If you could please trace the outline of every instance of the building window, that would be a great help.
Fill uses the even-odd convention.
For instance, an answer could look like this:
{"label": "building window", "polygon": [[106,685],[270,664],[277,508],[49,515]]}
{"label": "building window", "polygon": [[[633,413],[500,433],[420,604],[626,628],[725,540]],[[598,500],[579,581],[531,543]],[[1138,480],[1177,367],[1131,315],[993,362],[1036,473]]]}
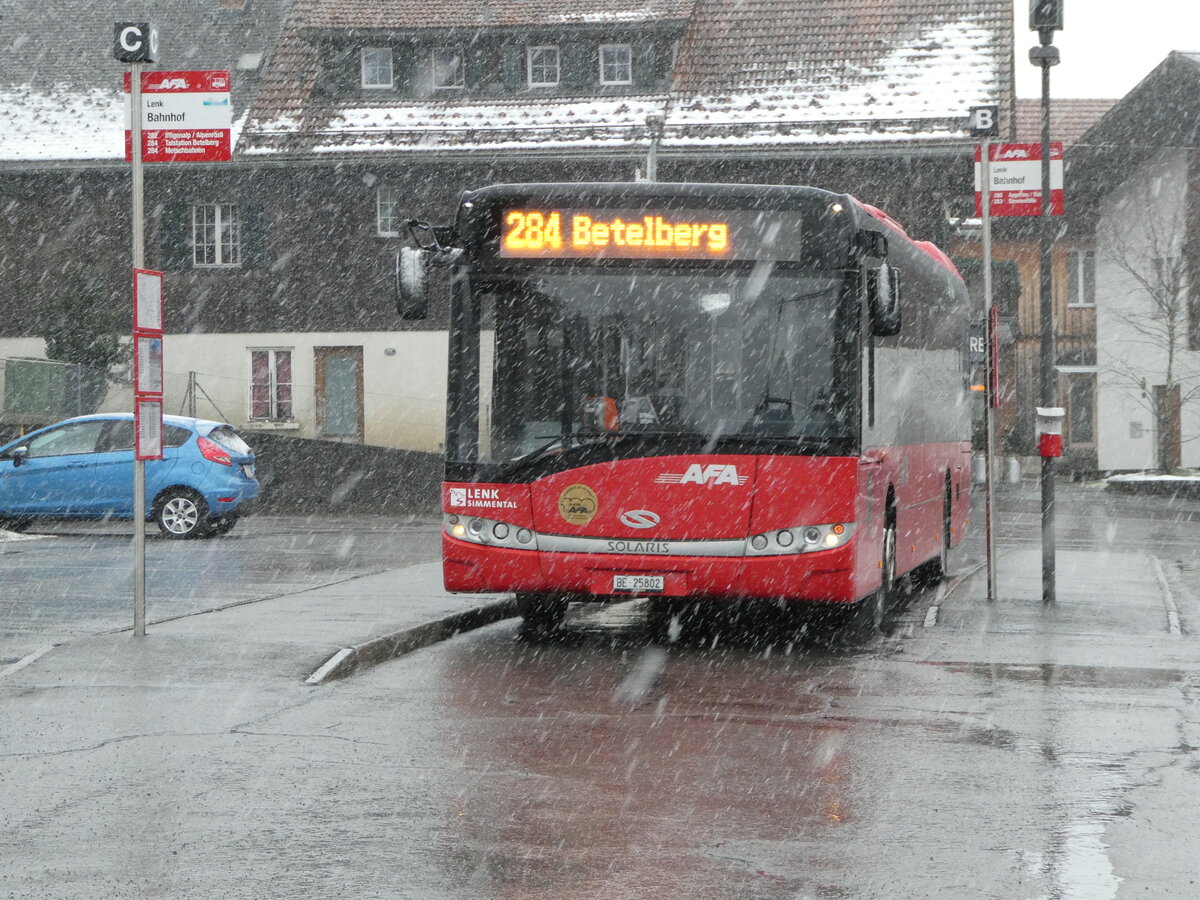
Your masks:
{"label": "building window", "polygon": [[1095,250],[1070,250],[1067,255],[1069,292],[1068,306],[1086,306],[1090,307],[1095,305]]}
{"label": "building window", "polygon": [[1096,375],[1090,372],[1076,372],[1068,374],[1068,443],[1072,445],[1081,445],[1094,444],[1096,439],[1095,430],[1095,409]]}
{"label": "building window", "polygon": [[391,48],[382,48],[374,47],[361,49],[361,84],[363,88],[380,89],[391,89],[393,85],[393,56]]}
{"label": "building window", "polygon": [[398,190],[393,187],[380,185],[377,190],[377,233],[381,236],[393,237],[399,235],[400,221],[398,214]]}
{"label": "building window", "polygon": [[600,73],[600,83],[606,85],[628,85],[632,83],[632,59],[631,46],[627,44],[602,44],[599,51]]}
{"label": "building window", "polygon": [[250,354],[250,385],[249,418],[255,420],[293,420],[292,394],[293,390],[292,353],[291,349],[251,349]]}
{"label": "building window", "polygon": [[431,56],[432,82],[433,89],[462,89],[465,85],[465,70],[463,54],[460,50],[452,48],[440,48],[432,50]]}
{"label": "building window", "polygon": [[528,47],[527,54],[528,83],[529,87],[549,87],[559,85],[559,52],[557,46]]}
{"label": "building window", "polygon": [[242,231],[239,210],[237,204],[212,203],[193,205],[193,265],[198,266],[239,266],[242,260],[241,247]]}

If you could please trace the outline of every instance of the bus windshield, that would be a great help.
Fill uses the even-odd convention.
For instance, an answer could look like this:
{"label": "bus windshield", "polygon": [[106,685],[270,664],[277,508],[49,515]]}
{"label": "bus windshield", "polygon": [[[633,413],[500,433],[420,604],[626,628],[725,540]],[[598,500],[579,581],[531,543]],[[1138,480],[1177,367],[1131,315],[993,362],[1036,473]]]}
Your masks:
{"label": "bus windshield", "polygon": [[513,462],[579,445],[632,434],[698,438],[714,449],[724,439],[761,441],[781,446],[851,440],[856,432],[857,334],[856,278],[847,271],[800,269],[765,261],[749,268],[538,268],[518,277],[489,279],[473,286],[484,297],[484,355],[488,353],[487,331],[492,330],[492,364],[483,366],[481,414],[481,455],[496,462]]}

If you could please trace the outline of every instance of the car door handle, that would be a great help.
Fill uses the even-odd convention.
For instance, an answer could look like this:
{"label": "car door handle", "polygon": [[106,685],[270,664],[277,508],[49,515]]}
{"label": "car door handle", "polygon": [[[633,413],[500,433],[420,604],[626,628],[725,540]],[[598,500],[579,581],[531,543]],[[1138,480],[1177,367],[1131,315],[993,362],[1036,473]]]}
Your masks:
{"label": "car door handle", "polygon": [[72,468],[85,468],[89,466],[89,463],[85,462],[73,462],[69,463],[67,467]]}

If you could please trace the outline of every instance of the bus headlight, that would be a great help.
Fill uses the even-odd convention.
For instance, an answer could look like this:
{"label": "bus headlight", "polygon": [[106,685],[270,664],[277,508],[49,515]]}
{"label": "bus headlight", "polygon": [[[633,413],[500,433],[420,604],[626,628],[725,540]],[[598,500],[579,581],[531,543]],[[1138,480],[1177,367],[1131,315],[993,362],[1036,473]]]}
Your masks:
{"label": "bus headlight", "polygon": [[467,542],[483,545],[526,550],[537,550],[536,536],[531,530],[495,520],[473,517],[465,524],[456,515],[445,515],[444,520],[444,532],[450,537]]}
{"label": "bus headlight", "polygon": [[771,541],[765,534],[758,534],[748,538],[745,552],[747,556],[763,556],[818,552],[843,546],[850,540],[855,527],[853,523],[830,523],[832,524],[798,526],[773,532]]}

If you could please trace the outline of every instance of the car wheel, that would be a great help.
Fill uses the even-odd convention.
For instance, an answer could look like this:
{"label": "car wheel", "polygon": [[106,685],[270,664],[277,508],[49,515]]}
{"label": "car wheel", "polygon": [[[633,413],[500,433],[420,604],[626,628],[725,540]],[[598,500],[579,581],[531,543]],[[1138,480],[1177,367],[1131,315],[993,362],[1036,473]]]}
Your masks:
{"label": "car wheel", "polygon": [[0,518],[0,531],[5,531],[17,533],[25,531],[32,523],[32,519],[26,518]]}
{"label": "car wheel", "polygon": [[208,511],[207,504],[197,493],[185,488],[172,488],[163,493],[157,500],[154,509],[154,517],[162,534],[169,539],[186,539],[198,537],[204,534]]}

